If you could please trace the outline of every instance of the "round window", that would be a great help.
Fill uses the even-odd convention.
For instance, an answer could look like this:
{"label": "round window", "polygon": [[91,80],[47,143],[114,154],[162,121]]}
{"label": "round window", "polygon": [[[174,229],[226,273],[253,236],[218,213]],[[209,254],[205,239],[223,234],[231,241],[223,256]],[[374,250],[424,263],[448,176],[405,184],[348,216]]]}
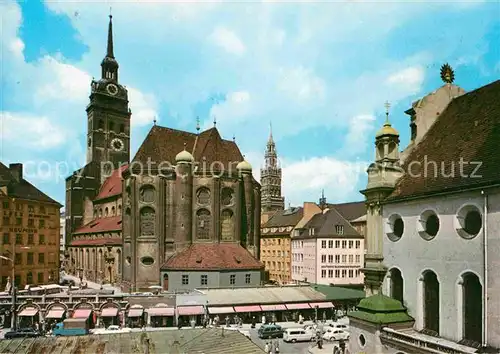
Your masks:
{"label": "round window", "polygon": [[439,218],[436,213],[432,210],[425,210],[420,216],[417,222],[417,230],[420,236],[425,240],[429,241],[435,238],[439,231],[440,226],[440,222]]}
{"label": "round window", "polygon": [[363,334],[360,334],[359,337],[359,343],[362,349],[363,348],[364,348],[366,344],[366,340]]}
{"label": "round window", "polygon": [[129,266],[131,263],[131,257],[126,257],[126,262]]}
{"label": "round window", "polygon": [[150,266],[154,264],[154,259],[152,257],[146,256],[148,257],[143,257],[141,260],[141,262],[143,265]]}
{"label": "round window", "polygon": [[439,224],[439,219],[436,214],[431,214],[427,219],[425,229],[427,234],[432,237],[436,236],[439,230],[440,222]]}
{"label": "round window", "polygon": [[482,227],[482,218],[480,213],[476,210],[470,210],[466,215],[464,221],[464,231],[471,235],[477,235],[481,229]]}
{"label": "round window", "polygon": [[394,222],[394,235],[398,237],[398,238],[402,237],[402,236],[404,232],[404,223],[402,219],[401,218],[397,218]]}
{"label": "round window", "polygon": [[395,214],[391,216],[390,216],[385,227],[385,232],[387,236],[391,241],[395,242],[397,241],[403,236],[404,232],[404,222],[401,216]]}

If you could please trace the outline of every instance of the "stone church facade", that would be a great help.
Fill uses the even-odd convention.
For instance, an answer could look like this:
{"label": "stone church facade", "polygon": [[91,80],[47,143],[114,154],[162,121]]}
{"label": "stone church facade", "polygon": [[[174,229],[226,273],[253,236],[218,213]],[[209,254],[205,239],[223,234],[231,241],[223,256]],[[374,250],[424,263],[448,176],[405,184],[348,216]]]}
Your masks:
{"label": "stone church facade", "polygon": [[[246,286],[259,284],[262,265],[258,260],[260,236],[260,184],[252,177],[252,167],[243,157],[235,141],[223,140],[215,127],[201,132],[192,133],[154,125],[139,149],[134,159],[130,162],[130,124],[131,116],[126,88],[118,82],[118,66],[113,50],[112,22],[110,17],[106,55],[101,64],[102,78],[91,83],[90,103],[87,107],[88,126],[87,141],[87,165],[66,179],[66,219],[67,251],[65,268],[72,274],[96,282],[121,284],[127,291],[138,291],[161,283],[167,291],[208,285],[208,272],[227,275],[229,286]],[[212,286],[224,285],[223,276],[217,276],[218,282],[211,281]],[[181,279],[179,287],[176,282],[169,282],[169,277]]]}

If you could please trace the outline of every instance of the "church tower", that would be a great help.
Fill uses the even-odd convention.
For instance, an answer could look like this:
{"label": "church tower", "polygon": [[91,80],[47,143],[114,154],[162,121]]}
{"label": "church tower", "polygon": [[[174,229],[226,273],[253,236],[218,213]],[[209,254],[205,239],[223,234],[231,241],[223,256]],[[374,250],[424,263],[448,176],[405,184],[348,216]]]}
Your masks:
{"label": "church tower", "polygon": [[109,21],[106,55],[101,63],[101,78],[97,81],[92,79],[91,86],[90,102],[86,109],[88,122],[87,141],[87,163],[96,162],[102,167],[101,184],[105,177],[109,176],[112,170],[117,168],[122,164],[128,163],[130,159],[130,124],[131,112],[129,108],[128,93],[125,87],[120,84],[118,78],[118,70],[119,66],[114,56],[112,24],[112,17],[110,14]]}
{"label": "church tower", "polygon": [[367,229],[366,233],[367,253],[365,256],[365,265],[363,271],[365,278],[365,291],[367,297],[379,293],[384,278],[387,270],[383,264],[383,239],[384,235],[383,222],[382,202],[394,189],[398,180],[403,174],[403,170],[400,166],[399,147],[399,134],[391,125],[389,121],[389,111],[390,105],[386,102],[386,121],[382,128],[377,132],[375,144],[376,150],[376,155],[375,162],[370,165],[367,171],[368,175],[368,181],[367,188],[361,192],[366,197],[367,215]]}
{"label": "church tower", "polygon": [[265,155],[265,167],[261,169],[261,208],[262,212],[266,212],[284,210],[284,197],[282,197],[281,192],[282,171],[279,166],[275,144],[272,133],[272,127],[270,127],[270,132]]}

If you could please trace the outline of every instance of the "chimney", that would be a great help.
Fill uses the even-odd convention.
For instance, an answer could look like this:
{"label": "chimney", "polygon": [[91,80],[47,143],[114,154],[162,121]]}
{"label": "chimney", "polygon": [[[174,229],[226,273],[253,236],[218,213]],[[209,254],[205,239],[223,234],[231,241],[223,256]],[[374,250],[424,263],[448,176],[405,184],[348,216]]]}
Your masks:
{"label": "chimney", "polygon": [[23,176],[23,167],[22,163],[11,163],[13,164],[9,164],[9,169],[11,173],[17,182],[19,182],[22,180]]}

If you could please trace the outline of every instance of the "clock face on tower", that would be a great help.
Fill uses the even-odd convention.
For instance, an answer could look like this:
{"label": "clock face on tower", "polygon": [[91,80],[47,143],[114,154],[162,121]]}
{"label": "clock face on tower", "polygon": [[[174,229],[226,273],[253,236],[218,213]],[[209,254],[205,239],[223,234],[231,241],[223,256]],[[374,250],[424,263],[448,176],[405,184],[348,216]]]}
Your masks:
{"label": "clock face on tower", "polygon": [[124,144],[122,140],[118,138],[116,138],[111,141],[111,146],[113,150],[118,151],[122,151],[124,148]]}
{"label": "clock face on tower", "polygon": [[111,83],[106,86],[106,89],[109,94],[114,96],[115,95],[118,93],[118,87],[114,84]]}

